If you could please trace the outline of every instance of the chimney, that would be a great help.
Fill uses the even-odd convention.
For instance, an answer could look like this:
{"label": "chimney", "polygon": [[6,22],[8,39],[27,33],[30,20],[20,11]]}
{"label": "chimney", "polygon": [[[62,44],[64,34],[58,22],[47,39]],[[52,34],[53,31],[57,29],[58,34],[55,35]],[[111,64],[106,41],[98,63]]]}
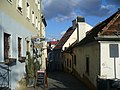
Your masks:
{"label": "chimney", "polygon": [[90,30],[92,27],[88,24],[85,22],[85,18],[81,16],[78,16],[76,20],[77,20],[76,24],[77,22],[77,28],[76,26],[77,30],[77,41],[79,42],[86,36],[86,32]]}
{"label": "chimney", "polygon": [[118,8],[118,11],[120,11],[120,8]]}
{"label": "chimney", "polygon": [[77,18],[76,19],[72,21],[72,25],[73,29],[77,28],[78,21],[79,22],[85,22],[85,18],[82,16],[77,16]]}

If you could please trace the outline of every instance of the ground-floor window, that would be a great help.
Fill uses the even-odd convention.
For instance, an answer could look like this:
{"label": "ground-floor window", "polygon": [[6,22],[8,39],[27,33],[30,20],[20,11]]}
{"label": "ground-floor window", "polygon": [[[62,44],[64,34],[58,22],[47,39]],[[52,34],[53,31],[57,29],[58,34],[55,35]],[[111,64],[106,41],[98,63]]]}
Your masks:
{"label": "ground-floor window", "polygon": [[8,59],[10,56],[10,36],[12,35],[5,33],[4,34],[4,59]]}

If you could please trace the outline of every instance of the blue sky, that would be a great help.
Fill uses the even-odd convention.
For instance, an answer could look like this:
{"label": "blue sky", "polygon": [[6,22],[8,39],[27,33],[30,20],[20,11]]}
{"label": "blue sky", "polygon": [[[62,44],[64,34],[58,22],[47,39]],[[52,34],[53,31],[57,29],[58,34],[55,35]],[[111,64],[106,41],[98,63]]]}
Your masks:
{"label": "blue sky", "polygon": [[42,13],[45,15],[47,23],[46,32],[46,37],[49,41],[50,40],[54,38],[56,39],[60,39],[60,38],[67,29],[71,26],[72,26],[72,20],[73,20],[78,16],[83,16],[85,18],[86,22],[92,26],[94,26],[98,23],[104,20],[117,11],[120,6],[120,0],[42,0]]}

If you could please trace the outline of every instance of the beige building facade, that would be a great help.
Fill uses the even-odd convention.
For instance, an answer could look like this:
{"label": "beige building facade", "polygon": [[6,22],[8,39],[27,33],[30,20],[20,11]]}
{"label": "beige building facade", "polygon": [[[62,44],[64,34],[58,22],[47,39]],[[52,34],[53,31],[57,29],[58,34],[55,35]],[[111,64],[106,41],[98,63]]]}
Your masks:
{"label": "beige building facade", "polygon": [[86,32],[86,36],[82,39],[81,39],[79,43],[76,43],[72,45],[66,50],[64,52],[64,61],[65,61],[64,65],[65,69],[78,78],[86,84],[92,89],[90,90],[101,90],[105,89],[106,90],[119,89],[120,85],[119,86],[120,74],[119,70],[120,66],[120,60],[119,62],[120,56],[120,35],[119,31],[120,29],[119,24],[120,26],[120,10],[118,10],[118,11],[108,18],[91,29],[90,31]]}
{"label": "beige building facade", "polygon": [[[41,22],[42,22],[41,18],[41,14],[40,5],[41,1],[37,0],[0,0],[0,43],[0,62],[8,65],[11,71],[11,77],[9,81],[10,85],[8,86],[12,89],[10,90],[16,90],[17,85],[18,81],[19,81],[24,77],[26,72],[25,67],[25,57],[27,60],[26,53],[27,51],[31,53],[31,55],[33,55],[32,52],[33,52],[31,38],[35,36],[37,36],[41,37]],[[13,60],[15,64],[16,65],[10,65],[10,62],[11,64]],[[45,31],[44,32],[45,34]]]}

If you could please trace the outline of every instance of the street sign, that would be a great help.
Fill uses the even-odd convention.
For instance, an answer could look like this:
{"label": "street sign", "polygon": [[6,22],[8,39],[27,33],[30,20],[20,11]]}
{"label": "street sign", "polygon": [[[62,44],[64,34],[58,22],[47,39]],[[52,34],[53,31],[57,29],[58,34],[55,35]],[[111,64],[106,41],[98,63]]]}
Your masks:
{"label": "street sign", "polygon": [[110,57],[115,58],[115,57],[119,57],[119,51],[118,44],[111,44],[109,45],[110,51]]}

